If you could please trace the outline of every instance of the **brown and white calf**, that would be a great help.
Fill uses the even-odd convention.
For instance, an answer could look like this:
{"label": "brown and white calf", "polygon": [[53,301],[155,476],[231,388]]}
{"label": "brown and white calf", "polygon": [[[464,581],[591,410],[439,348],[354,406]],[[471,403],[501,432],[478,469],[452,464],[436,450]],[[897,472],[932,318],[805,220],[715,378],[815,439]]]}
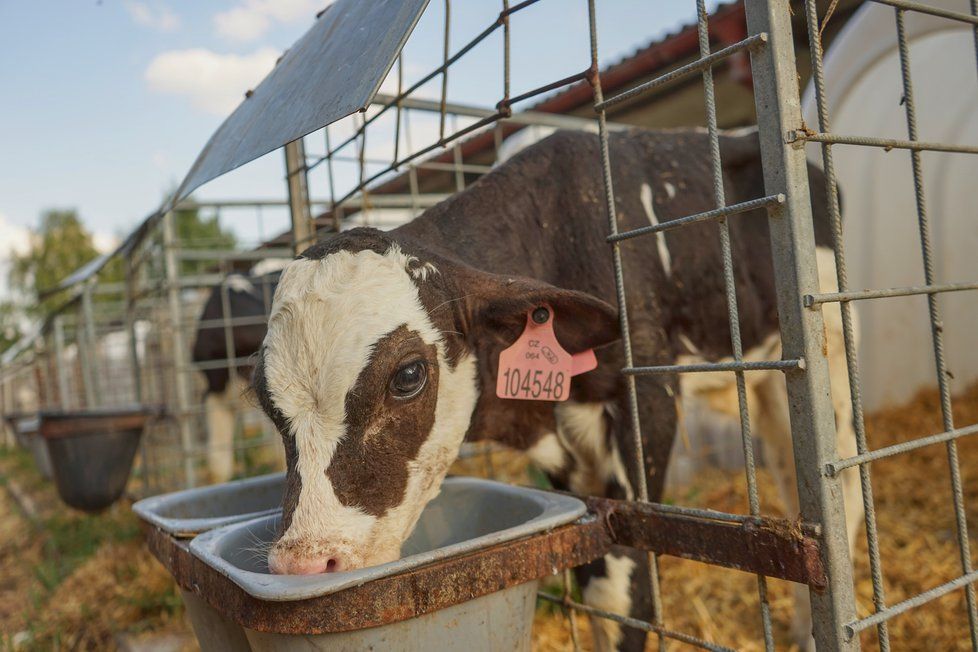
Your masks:
{"label": "brown and white calf", "polygon": [[[289,472],[281,535],[269,552],[269,566],[276,573],[318,573],[350,569],[395,560],[426,503],[434,497],[463,440],[492,440],[524,451],[561,489],[620,498],[634,498],[638,469],[632,459],[615,288],[597,136],[560,131],[524,151],[465,190],[393,232],[356,229],[317,243],[284,269],[253,378],[257,396],[283,435]],[[700,224],[621,244],[635,364],[660,365],[695,359],[719,360],[731,354],[717,226]],[[714,208],[708,139],[704,131],[635,131],[612,134],[610,148],[621,230],[628,230]],[[553,308],[557,340],[571,354],[595,348],[599,367],[573,379],[568,402],[499,399],[495,391],[498,357],[524,330],[527,312],[545,303]],[[779,358],[778,320],[766,213],[760,211],[730,219],[743,342],[749,357]],[[694,392],[718,410],[737,413],[732,375],[712,374],[679,381],[674,375],[636,378],[650,499],[659,500],[677,424],[678,396]],[[584,600],[598,607],[647,618],[650,608],[643,554],[622,548],[579,571]],[[790,513],[798,513],[782,377],[774,372],[748,375],[752,414],[758,434],[767,440]],[[721,138],[728,204],[764,195],[756,132]],[[601,619],[596,630],[600,648],[642,650],[645,634]],[[818,245],[830,244],[820,174],[812,169]],[[853,447],[842,375],[839,380],[838,423],[844,453]],[[834,275],[830,250],[820,249],[819,266],[828,287]],[[838,336],[838,319],[828,317],[830,339]]]}

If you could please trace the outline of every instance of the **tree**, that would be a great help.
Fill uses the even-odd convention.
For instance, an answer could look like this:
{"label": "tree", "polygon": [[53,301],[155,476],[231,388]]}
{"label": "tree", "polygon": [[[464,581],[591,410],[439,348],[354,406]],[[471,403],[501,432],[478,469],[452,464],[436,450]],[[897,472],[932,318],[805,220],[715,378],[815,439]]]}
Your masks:
{"label": "tree", "polygon": [[[28,304],[24,312],[34,316],[44,316],[64,300],[63,292],[40,299],[44,294],[81,267],[99,255],[90,232],[85,228],[74,209],[46,210],[42,215],[40,226],[30,234],[30,243],[27,253],[13,255],[9,279],[11,288],[22,296]],[[112,280],[120,280],[121,267],[117,266],[112,272]]]}
{"label": "tree", "polygon": [[[194,206],[192,198],[188,198],[184,205],[189,207],[174,210],[174,225],[179,246],[184,249],[204,249],[229,250],[234,248],[237,242],[234,232],[222,229],[217,215],[208,218],[202,217],[198,208]],[[212,265],[212,261],[182,261],[180,270],[182,275],[197,273],[207,266]]]}
{"label": "tree", "polygon": [[21,337],[20,321],[17,307],[12,301],[4,300],[0,302],[0,353],[5,351]]}

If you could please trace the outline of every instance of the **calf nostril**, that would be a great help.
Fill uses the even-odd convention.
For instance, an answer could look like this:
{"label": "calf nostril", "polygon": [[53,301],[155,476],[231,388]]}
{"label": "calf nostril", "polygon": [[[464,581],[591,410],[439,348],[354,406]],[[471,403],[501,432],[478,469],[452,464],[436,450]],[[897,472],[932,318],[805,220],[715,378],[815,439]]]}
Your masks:
{"label": "calf nostril", "polygon": [[338,561],[334,558],[330,558],[327,562],[325,568],[325,573],[337,572],[340,570]]}

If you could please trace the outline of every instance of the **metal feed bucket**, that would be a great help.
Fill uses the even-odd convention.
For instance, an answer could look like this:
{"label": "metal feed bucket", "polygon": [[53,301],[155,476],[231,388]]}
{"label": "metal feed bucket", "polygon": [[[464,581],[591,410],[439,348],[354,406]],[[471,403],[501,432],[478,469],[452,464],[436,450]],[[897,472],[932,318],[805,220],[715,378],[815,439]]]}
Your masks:
{"label": "metal feed bucket", "polygon": [[280,472],[256,477],[180,491],[144,499],[134,504],[132,509],[144,522],[178,538],[192,538],[202,533],[219,527],[276,513],[281,509],[285,485],[285,473]]}
{"label": "metal feed bucket", "polygon": [[[176,539],[191,539],[197,535],[215,528],[276,513],[281,507],[285,484],[285,473],[276,473],[262,476],[180,491],[144,499],[133,505],[133,510],[146,526]],[[227,619],[193,593],[182,587],[180,591],[194,631],[203,650],[249,650],[250,646],[240,626]],[[186,543],[176,544],[186,553]]]}
{"label": "metal feed bucket", "polygon": [[[576,498],[471,478],[449,478],[444,481],[441,493],[425,509],[411,537],[405,542],[400,560],[355,571],[305,576],[270,575],[265,556],[253,553],[274,540],[282,515],[277,514],[212,530],[191,541],[190,550],[194,556],[241,588],[245,593],[264,602],[291,603],[298,611],[307,607],[309,598],[319,598],[386,578],[409,574],[419,567],[539,533],[576,520],[587,512],[584,504]],[[436,649],[455,649],[495,651],[529,650],[538,581],[533,580],[412,618],[390,617],[388,622],[372,627],[350,631],[289,633],[244,628],[251,650],[338,650],[375,649],[417,651]],[[232,606],[226,615],[237,621],[240,617]],[[207,600],[208,582],[202,582],[202,596]]]}
{"label": "metal feed bucket", "polygon": [[[188,543],[184,537],[222,520],[240,518],[243,510],[263,507],[256,495],[282,481],[281,474],[150,498],[133,506],[143,521],[150,550],[172,573],[179,584],[200,646],[203,651],[286,649],[366,649],[421,650],[433,649],[500,650],[528,649],[538,578],[551,573],[553,560],[542,560],[542,570],[513,585],[493,578],[487,592],[440,608],[413,613],[404,602],[393,610],[355,599],[360,624],[339,615],[338,602],[326,602],[376,585],[379,597],[397,600],[397,592],[387,592],[384,582],[411,584],[412,573],[501,546],[516,545],[530,535],[549,532],[581,517],[587,508],[575,498],[468,478],[446,478],[440,495],[428,505],[403,551],[404,557],[396,562],[353,572],[301,577],[269,575],[264,557],[254,553],[273,540],[281,516],[280,512],[206,531]],[[285,607],[291,622],[316,622],[308,631],[281,633],[272,621],[254,622],[255,615]],[[344,626],[331,629],[328,621],[339,618]],[[443,577],[446,587],[458,581]]]}
{"label": "metal feed bucket", "polygon": [[85,512],[98,512],[108,507],[121,496],[125,488],[144,427],[153,412],[144,408],[124,408],[78,411],[41,411],[40,416],[40,436],[34,439],[46,446],[59,495],[67,505]]}

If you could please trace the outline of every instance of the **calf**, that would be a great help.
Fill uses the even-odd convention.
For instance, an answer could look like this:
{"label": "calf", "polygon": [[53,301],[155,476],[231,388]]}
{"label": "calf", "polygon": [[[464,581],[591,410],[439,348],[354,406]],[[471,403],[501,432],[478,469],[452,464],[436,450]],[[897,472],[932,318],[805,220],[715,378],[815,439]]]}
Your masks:
{"label": "calf", "polygon": [[235,273],[230,275],[221,283],[212,287],[201,313],[191,357],[195,363],[228,363],[202,370],[207,384],[204,399],[207,428],[207,462],[213,481],[222,482],[230,479],[233,473],[233,439],[235,406],[252,371],[250,364],[232,366],[229,360],[248,358],[258,351],[266,333],[265,317],[278,280],[279,273],[247,276]]}
{"label": "calf", "polygon": [[[526,149],[467,189],[391,233],[359,228],[315,244],[284,270],[253,379],[257,397],[284,437],[288,475],[281,534],[269,553],[269,567],[276,573],[315,573],[346,570],[396,560],[422,509],[436,493],[463,440],[492,440],[526,452],[560,489],[625,499],[635,498],[639,472],[632,449],[611,249],[606,241],[607,225],[598,138],[591,133],[559,132]],[[655,366],[695,360],[718,360],[731,355],[720,248],[715,224],[701,224],[621,243],[634,363]],[[612,134],[610,148],[620,228],[626,231],[714,208],[708,136],[703,131],[634,132]],[[546,305],[558,341],[571,355],[595,349],[598,368],[574,378],[566,402],[501,399],[495,390],[500,352],[516,341],[527,325],[527,315]],[[758,211],[729,220],[743,340],[747,358],[779,358],[778,319],[766,212]],[[732,374],[708,374],[686,380],[667,375],[636,377],[649,497],[659,501],[677,422],[677,398],[684,392],[694,392],[719,410],[737,413]],[[578,571],[585,602],[614,612],[648,618],[651,611],[644,552],[620,548]],[[791,513],[797,513],[783,382],[779,372],[747,374],[757,432],[772,443],[775,466]],[[721,137],[727,203],[743,201],[764,195],[756,131]],[[645,634],[603,619],[594,620],[598,648],[642,650]],[[816,241],[825,248],[830,242],[820,176],[813,168]],[[841,399],[838,403],[840,440],[851,443],[850,418]],[[830,250],[822,248],[818,262],[827,286],[834,275]],[[829,319],[830,338],[840,329]]]}

